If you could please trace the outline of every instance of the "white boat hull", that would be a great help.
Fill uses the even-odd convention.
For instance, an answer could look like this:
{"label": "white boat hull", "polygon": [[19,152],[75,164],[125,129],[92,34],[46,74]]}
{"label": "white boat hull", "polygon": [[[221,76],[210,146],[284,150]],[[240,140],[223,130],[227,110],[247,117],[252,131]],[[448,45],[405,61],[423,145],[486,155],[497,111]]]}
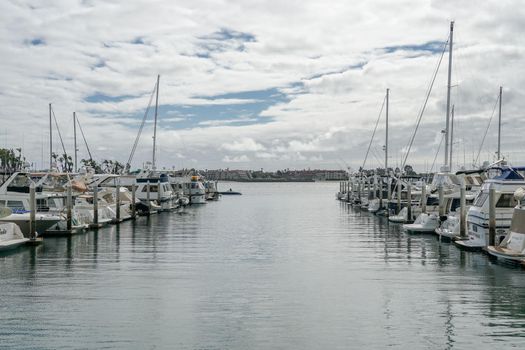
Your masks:
{"label": "white boat hull", "polygon": [[[25,237],[30,238],[30,213],[24,213],[22,214],[12,214],[8,216],[0,218],[0,222],[10,222],[18,225],[21,231]],[[60,222],[64,220],[61,216],[52,215],[36,213],[35,218],[35,222],[36,226],[35,229],[37,234],[41,234],[53,226]]]}
{"label": "white boat hull", "polygon": [[0,252],[6,251],[10,250],[15,249],[29,241],[29,239],[24,237],[19,227],[15,224],[11,222],[2,222],[0,225]]}
{"label": "white boat hull", "polygon": [[439,218],[434,214],[421,213],[416,219],[414,223],[410,224],[404,224],[403,227],[406,230],[410,232],[431,233],[435,232],[436,228],[438,228],[439,224]]}

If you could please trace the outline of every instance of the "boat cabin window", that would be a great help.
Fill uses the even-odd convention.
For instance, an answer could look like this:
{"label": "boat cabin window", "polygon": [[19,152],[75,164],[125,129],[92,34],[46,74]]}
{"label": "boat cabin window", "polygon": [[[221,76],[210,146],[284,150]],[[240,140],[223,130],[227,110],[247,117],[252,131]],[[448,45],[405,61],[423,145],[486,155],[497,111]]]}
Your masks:
{"label": "boat cabin window", "polygon": [[460,198],[453,198],[452,201],[450,209],[450,211],[456,211],[460,206]]}
{"label": "boat cabin window", "polygon": [[[151,192],[158,192],[158,186],[156,185],[149,185],[150,191]],[[143,187],[142,192],[147,192],[148,190],[148,185],[147,185]]]}
{"label": "boat cabin window", "polygon": [[25,210],[24,206],[22,201],[18,201],[8,200],[5,206],[15,211],[21,211]]}
{"label": "boat cabin window", "polygon": [[50,198],[47,202],[47,203],[50,209],[51,208],[58,209],[64,207],[65,205],[65,200],[62,198]]}
{"label": "boat cabin window", "polygon": [[517,201],[514,199],[514,195],[512,194],[501,194],[496,204],[496,207],[499,208],[512,208],[516,206],[517,205]]}
{"label": "boat cabin window", "polygon": [[488,193],[483,191],[481,191],[475,199],[473,205],[477,207],[482,207],[484,204],[488,197]]}
{"label": "boat cabin window", "polygon": [[49,211],[49,207],[47,199],[43,198],[39,199],[36,199],[36,201],[37,211],[42,212]]}
{"label": "boat cabin window", "polygon": [[427,206],[431,206],[438,205],[439,203],[439,198],[433,197],[427,197]]}

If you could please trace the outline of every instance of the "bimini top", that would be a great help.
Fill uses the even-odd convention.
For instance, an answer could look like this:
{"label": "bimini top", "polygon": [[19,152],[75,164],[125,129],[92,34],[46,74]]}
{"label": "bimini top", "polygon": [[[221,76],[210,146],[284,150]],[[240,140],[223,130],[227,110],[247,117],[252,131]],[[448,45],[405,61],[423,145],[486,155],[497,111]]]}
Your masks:
{"label": "bimini top", "polygon": [[525,180],[525,177],[523,176],[523,172],[525,172],[525,167],[505,167],[503,168],[495,168],[500,170],[501,174],[493,178],[493,179],[498,180]]}

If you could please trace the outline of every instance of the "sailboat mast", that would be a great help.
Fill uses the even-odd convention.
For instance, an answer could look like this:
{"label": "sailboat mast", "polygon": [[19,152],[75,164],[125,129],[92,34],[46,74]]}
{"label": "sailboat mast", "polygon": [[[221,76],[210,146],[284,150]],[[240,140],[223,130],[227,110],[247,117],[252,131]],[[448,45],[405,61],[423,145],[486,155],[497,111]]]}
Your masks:
{"label": "sailboat mast", "polygon": [[453,148],[453,144],[454,126],[454,110],[455,106],[453,105],[452,104],[451,116],[451,120],[450,143],[450,149],[449,170],[452,170],[452,166],[453,160],[452,162]]}
{"label": "sailboat mast", "polygon": [[159,74],[157,78],[156,93],[156,102],[155,107],[154,124],[153,145],[153,146],[152,169],[155,170],[156,168],[156,135],[157,123],[158,107],[159,87],[160,76]]}
{"label": "sailboat mast", "polygon": [[385,145],[385,174],[389,173],[388,172],[388,140],[389,136],[388,132],[389,132],[388,128],[389,120],[388,122],[389,116],[389,90],[387,87],[386,92],[386,115],[385,120],[386,118]]}
{"label": "sailboat mast", "polygon": [[76,112],[73,112],[73,118],[74,136],[74,172],[77,172],[77,155],[78,151],[77,144],[76,123]]}
{"label": "sailboat mast", "polygon": [[387,181],[387,188],[388,186],[387,195],[387,200],[390,201],[391,199],[390,180],[388,169],[388,138],[389,116],[389,88],[387,88],[386,91],[386,111],[385,118],[386,122],[385,133],[385,173]]}
{"label": "sailboat mast", "polygon": [[502,88],[500,85],[499,96],[499,112],[498,131],[498,142],[497,155],[497,159],[500,160],[501,158],[501,121],[502,101]]}
{"label": "sailboat mast", "polygon": [[49,171],[53,170],[52,169],[52,106],[50,102],[49,105],[49,127],[50,141],[49,148],[50,146],[49,155]]}
{"label": "sailboat mast", "polygon": [[445,158],[444,165],[446,168],[449,164],[449,134],[450,112],[450,102],[451,82],[452,62],[453,40],[453,33],[454,21],[451,21],[450,26],[449,49],[448,75],[447,92],[446,116],[445,142]]}

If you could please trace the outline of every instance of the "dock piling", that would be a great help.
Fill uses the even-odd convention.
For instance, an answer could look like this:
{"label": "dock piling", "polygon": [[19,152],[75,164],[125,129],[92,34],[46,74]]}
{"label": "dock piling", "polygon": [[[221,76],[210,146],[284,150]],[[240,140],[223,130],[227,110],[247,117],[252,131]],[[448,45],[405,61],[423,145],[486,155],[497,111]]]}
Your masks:
{"label": "dock piling", "polygon": [[36,207],[36,195],[35,184],[32,182],[30,185],[30,240],[34,241],[36,238],[36,212],[37,208]]}
{"label": "dock piling", "polygon": [[496,205],[495,201],[496,193],[495,189],[491,186],[489,190],[489,240],[488,245],[491,246],[495,246],[496,224],[496,209],[495,211]]}
{"label": "dock piling", "polygon": [[407,184],[407,222],[410,223],[413,221],[412,218],[412,210],[411,191],[411,185],[409,181]]}
{"label": "dock piling", "polygon": [[445,214],[444,195],[444,190],[443,185],[440,184],[438,187],[439,205],[439,212],[440,220]]}
{"label": "dock piling", "polygon": [[466,235],[466,190],[465,183],[464,179],[461,180],[460,195],[460,237],[465,239]]}
{"label": "dock piling", "polygon": [[423,183],[421,191],[421,203],[422,213],[426,213],[427,196],[426,193],[426,183]]}
{"label": "dock piling", "polygon": [[131,187],[132,191],[132,218],[135,219],[136,215],[136,202],[135,204],[136,198],[136,185],[133,183]]}
{"label": "dock piling", "polygon": [[397,213],[398,215],[401,210],[401,202],[402,186],[401,179],[398,179],[397,184]]}
{"label": "dock piling", "polygon": [[148,178],[147,185],[147,201],[148,211],[148,215],[152,214],[151,213],[151,208],[150,191],[150,182]]}
{"label": "dock piling", "polygon": [[117,180],[115,185],[115,189],[116,193],[115,192],[116,197],[115,201],[116,205],[116,222],[119,223],[120,223],[121,219],[120,206],[120,182],[121,181]]}
{"label": "dock piling", "polygon": [[66,219],[67,231],[71,233],[72,227],[72,187],[71,182],[69,182],[66,187],[66,194],[67,192],[66,199],[66,206],[67,214]]}
{"label": "dock piling", "polygon": [[93,216],[94,220],[93,224],[94,226],[98,226],[99,222],[98,211],[98,186],[95,186],[93,189]]}
{"label": "dock piling", "polygon": [[382,209],[383,207],[383,181],[382,177],[379,177],[379,209]]}
{"label": "dock piling", "polygon": [[378,176],[374,175],[373,180],[373,193],[374,191],[373,198],[374,200],[377,199],[378,195],[377,190],[377,177]]}

